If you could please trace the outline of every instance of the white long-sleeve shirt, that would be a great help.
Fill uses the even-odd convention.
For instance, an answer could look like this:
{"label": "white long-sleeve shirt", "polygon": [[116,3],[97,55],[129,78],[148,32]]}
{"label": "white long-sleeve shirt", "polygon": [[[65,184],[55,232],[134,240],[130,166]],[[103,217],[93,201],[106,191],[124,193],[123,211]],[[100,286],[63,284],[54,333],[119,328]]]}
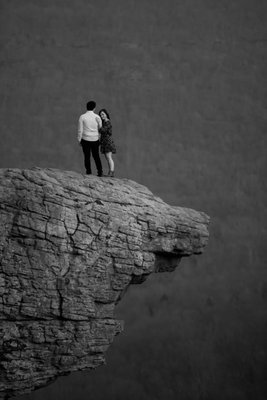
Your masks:
{"label": "white long-sleeve shirt", "polygon": [[78,126],[78,135],[77,135],[79,143],[82,139],[88,141],[97,141],[99,138],[99,130],[102,126],[102,122],[100,117],[93,111],[87,111],[86,113],[81,115],[79,119]]}

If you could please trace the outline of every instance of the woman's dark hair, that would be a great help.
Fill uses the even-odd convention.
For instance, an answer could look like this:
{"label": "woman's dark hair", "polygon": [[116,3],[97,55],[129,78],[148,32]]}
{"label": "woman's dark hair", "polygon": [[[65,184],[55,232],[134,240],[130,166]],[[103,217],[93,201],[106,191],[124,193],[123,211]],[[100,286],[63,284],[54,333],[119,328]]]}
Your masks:
{"label": "woman's dark hair", "polygon": [[102,113],[100,112],[104,112],[107,116],[110,121],[110,117],[109,114],[106,109],[102,108],[104,109],[102,109],[99,111],[99,115]]}

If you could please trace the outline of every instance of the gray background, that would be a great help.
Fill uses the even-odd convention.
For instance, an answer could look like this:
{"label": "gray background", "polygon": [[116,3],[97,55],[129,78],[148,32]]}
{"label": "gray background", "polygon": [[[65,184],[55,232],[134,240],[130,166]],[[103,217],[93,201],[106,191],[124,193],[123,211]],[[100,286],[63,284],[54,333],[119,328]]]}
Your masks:
{"label": "gray background", "polygon": [[202,210],[211,216],[209,245],[203,255],[183,260],[178,270],[171,274],[153,275],[144,285],[131,287],[118,307],[117,317],[125,320],[125,332],[116,338],[107,355],[107,366],[58,379],[55,383],[19,399],[24,400],[62,399],[75,400],[91,399],[186,400],[265,400],[264,373],[266,369],[266,305],[267,291],[266,268],[266,88],[267,3],[263,0],[153,0],[63,0],[0,0],[0,40],[1,44],[0,81],[1,138],[0,167],[51,167],[84,172],[82,154],[76,140],[77,121],[88,100],[95,99],[99,108],[106,107],[111,113],[115,140],[118,152],[115,158],[117,176],[130,178],[143,184],[168,203]]}

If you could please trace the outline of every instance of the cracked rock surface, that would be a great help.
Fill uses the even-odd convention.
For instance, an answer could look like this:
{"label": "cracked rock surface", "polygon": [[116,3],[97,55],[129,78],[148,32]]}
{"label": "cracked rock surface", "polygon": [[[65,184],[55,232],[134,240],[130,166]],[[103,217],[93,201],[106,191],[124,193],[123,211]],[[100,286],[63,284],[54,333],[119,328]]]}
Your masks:
{"label": "cracked rock surface", "polygon": [[79,370],[96,367],[104,363],[104,355],[115,335],[122,331],[122,322],[114,318],[114,307],[131,283],[141,283],[151,272],[173,271],[182,257],[201,253],[208,241],[208,216],[195,210],[169,206],[155,196],[145,187],[129,180],[85,176],[74,172],[35,168],[26,170],[12,169],[0,169],[0,316],[1,320],[0,337],[0,398],[6,398],[29,392],[52,381],[58,376]]}

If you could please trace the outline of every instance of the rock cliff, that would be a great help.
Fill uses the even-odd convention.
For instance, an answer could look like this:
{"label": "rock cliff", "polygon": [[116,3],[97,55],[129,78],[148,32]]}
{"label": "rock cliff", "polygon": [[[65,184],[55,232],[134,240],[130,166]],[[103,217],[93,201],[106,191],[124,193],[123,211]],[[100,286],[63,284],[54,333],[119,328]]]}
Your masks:
{"label": "rock cliff", "polygon": [[98,178],[67,171],[34,168],[29,170],[9,169],[0,169],[0,316],[1,320],[0,337],[0,398],[6,398],[29,392],[54,380],[57,376],[88,368],[94,368],[104,363],[104,354],[116,334],[122,330],[122,322],[114,319],[114,308],[130,284],[141,283],[150,273],[174,270],[182,257],[201,253],[208,241],[208,216],[190,209],[171,207],[153,195],[146,187],[125,179]]}

